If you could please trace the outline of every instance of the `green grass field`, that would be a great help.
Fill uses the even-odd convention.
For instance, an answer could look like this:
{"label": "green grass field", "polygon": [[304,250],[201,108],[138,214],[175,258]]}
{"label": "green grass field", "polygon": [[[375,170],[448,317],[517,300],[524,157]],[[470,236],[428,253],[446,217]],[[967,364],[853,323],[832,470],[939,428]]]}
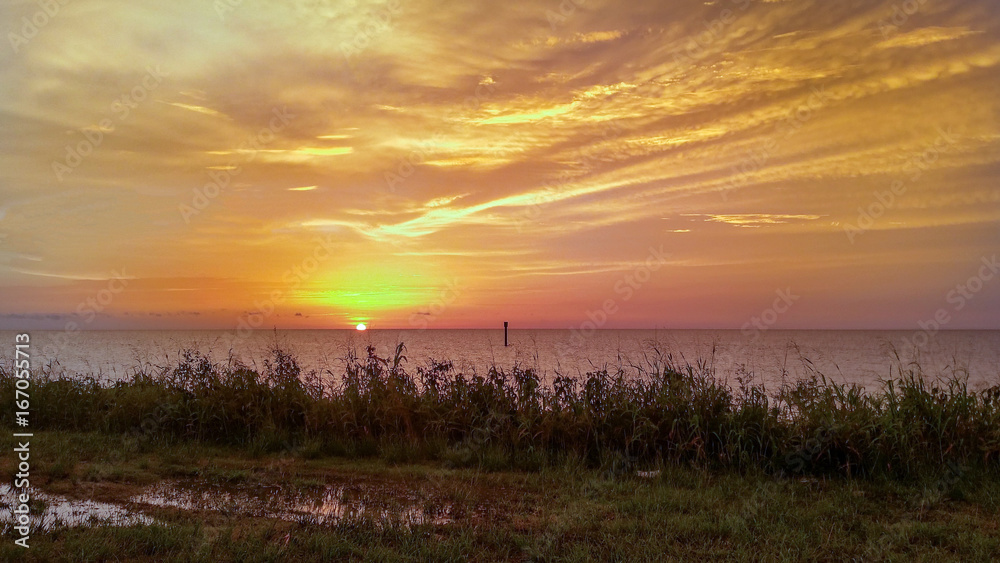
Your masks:
{"label": "green grass field", "polygon": [[[495,368],[483,375],[459,373],[447,362],[407,371],[401,347],[394,358],[349,355],[346,371],[333,381],[302,373],[294,359],[278,349],[259,371],[231,361],[221,365],[192,352],[177,366],[139,370],[116,384],[40,373],[31,381],[32,485],[45,494],[115,503],[154,519],[151,525],[50,526],[32,535],[30,551],[16,546],[10,524],[3,528],[2,559],[33,561],[115,560],[238,561],[317,560],[501,561],[822,560],[989,560],[1000,558],[1000,386],[972,392],[960,377],[936,381],[912,366],[898,366],[898,375],[876,390],[829,383],[820,378],[769,391],[745,376],[733,389],[702,367],[659,365],[633,374],[594,372],[579,380],[556,375],[547,385],[532,370]],[[367,508],[323,521],[297,512],[292,517],[242,505],[169,505],[136,500],[163,486],[225,499],[257,491],[264,505],[313,491],[337,490],[336,503]],[[0,367],[0,390],[12,397],[17,378]],[[0,413],[7,437],[15,427],[10,411]],[[16,473],[14,456],[3,457],[3,472]],[[0,440],[8,452],[16,446],[10,437]]]}
{"label": "green grass field", "polygon": [[[147,526],[58,528],[33,535],[29,551],[15,546],[8,528],[0,554],[7,561],[152,560],[199,561],[357,560],[450,561],[659,561],[671,559],[872,561],[877,560],[989,561],[1000,555],[1000,481],[969,475],[941,491],[933,474],[918,480],[825,478],[780,478],[758,472],[744,473],[666,465],[651,479],[570,462],[533,471],[456,468],[444,462],[400,463],[384,458],[317,457],[302,449],[250,457],[243,448],[186,442],[159,445],[130,436],[50,431],[35,436],[35,482],[43,490],[72,497],[123,503],[156,483],[198,481],[229,491],[263,486],[278,490],[348,482],[389,497],[404,492],[432,513],[436,504],[449,506],[450,522],[409,526],[384,518],[354,518],[327,525],[254,516],[236,511],[188,510],[168,507],[144,507],[143,511],[159,523]],[[6,457],[3,470],[10,474],[13,463]]]}

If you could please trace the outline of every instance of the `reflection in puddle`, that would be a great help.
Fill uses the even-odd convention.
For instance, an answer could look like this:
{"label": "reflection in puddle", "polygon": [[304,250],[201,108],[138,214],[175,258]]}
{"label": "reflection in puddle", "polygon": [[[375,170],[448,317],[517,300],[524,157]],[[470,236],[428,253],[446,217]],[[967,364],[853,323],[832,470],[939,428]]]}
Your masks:
{"label": "reflection in puddle", "polygon": [[[236,517],[276,518],[291,521],[323,525],[344,521],[365,521],[387,526],[409,526],[425,524],[447,524],[453,521],[453,507],[450,503],[432,502],[412,494],[391,493],[376,487],[350,486],[323,486],[300,488],[273,486],[230,486],[193,482],[169,482],[153,486],[122,505],[86,500],[76,500],[31,489],[30,523],[33,530],[42,530],[64,526],[89,526],[106,524],[124,526],[153,524],[153,519],[137,511],[144,506],[171,507],[187,511],[208,510]],[[0,487],[0,523],[13,525],[16,495],[21,491],[3,483]]]}
{"label": "reflection in puddle", "polygon": [[[153,523],[153,519],[120,505],[87,500],[77,500],[30,489],[31,500],[29,516],[32,530],[43,530],[55,527],[87,526],[105,524],[128,526],[139,524],[146,525]],[[0,484],[0,523],[15,525],[14,510],[17,505],[17,497],[22,491],[6,484]]]}
{"label": "reflection in puddle", "polygon": [[321,524],[328,524],[343,520],[354,521],[361,520],[391,525],[445,524],[452,521],[451,506],[447,504],[424,502],[414,496],[391,495],[377,489],[339,486],[288,488],[276,486],[230,486],[195,483],[182,484],[174,482],[155,486],[143,494],[132,498],[131,502],[190,510],[211,510],[235,516],[272,518]]}

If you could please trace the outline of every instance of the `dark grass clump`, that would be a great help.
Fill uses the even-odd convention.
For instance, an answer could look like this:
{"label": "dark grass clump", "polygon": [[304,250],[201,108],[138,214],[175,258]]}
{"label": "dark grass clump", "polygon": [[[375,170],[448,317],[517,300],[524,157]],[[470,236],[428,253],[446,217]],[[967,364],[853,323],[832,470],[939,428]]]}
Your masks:
{"label": "dark grass clump", "polygon": [[[401,344],[392,358],[382,358],[371,347],[363,357],[349,352],[344,371],[333,382],[315,373],[304,374],[293,356],[277,348],[256,370],[232,359],[222,365],[190,350],[176,366],[140,370],[115,383],[51,375],[36,376],[31,385],[32,428],[133,434],[148,440],[196,440],[247,447],[258,453],[293,448],[309,458],[325,455],[381,455],[404,461],[424,458],[443,459],[457,465],[534,468],[554,460],[577,459],[588,465],[631,471],[635,466],[672,463],[786,474],[905,477],[928,473],[963,474],[971,470],[996,472],[1000,458],[1000,385],[981,392],[971,392],[961,378],[930,385],[918,368],[904,369],[874,392],[856,385],[831,383],[820,377],[785,386],[772,395],[751,378],[739,377],[736,389],[719,381],[705,365],[680,367],[671,362],[632,373],[602,369],[578,378],[557,375],[546,385],[532,369],[491,367],[484,375],[462,373],[449,362],[432,362],[409,373]],[[0,367],[0,391],[13,397],[15,379],[9,367]],[[13,428],[13,412],[0,411],[1,423]]]}

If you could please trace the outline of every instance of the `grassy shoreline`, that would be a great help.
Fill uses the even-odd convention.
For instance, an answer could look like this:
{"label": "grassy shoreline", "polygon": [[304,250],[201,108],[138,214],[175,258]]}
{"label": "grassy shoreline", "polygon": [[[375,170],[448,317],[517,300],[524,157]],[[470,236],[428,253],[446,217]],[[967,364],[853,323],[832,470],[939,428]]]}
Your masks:
{"label": "grassy shoreline", "polygon": [[[4,528],[0,559],[28,561],[116,560],[225,561],[337,560],[464,561],[658,561],[675,559],[868,561],[887,560],[987,561],[1000,555],[1000,479],[966,478],[944,495],[936,493],[933,476],[908,482],[886,477],[781,478],[758,471],[740,473],[666,463],[652,479],[567,462],[530,471],[451,467],[442,462],[400,462],[385,458],[313,457],[300,449],[252,456],[243,446],[222,446],[198,441],[152,442],[126,435],[92,432],[40,431],[33,440],[34,480],[40,489],[57,494],[127,504],[132,497],[158,483],[197,481],[236,491],[260,486],[276,492],[326,484],[353,483],[386,497],[405,493],[432,503],[447,503],[456,515],[450,523],[409,526],[363,518],[322,525],[301,521],[287,521],[234,511],[144,507],[142,511],[158,521],[151,525],[56,528],[33,535],[31,550],[13,547],[11,530]],[[10,474],[14,462],[5,456],[1,470]],[[0,447],[12,447],[11,438],[2,438]]]}
{"label": "grassy shoreline", "polygon": [[[799,381],[771,392],[749,378],[739,378],[736,389],[722,383],[703,367],[660,365],[633,375],[598,371],[579,378],[556,376],[547,387],[531,369],[493,367],[484,375],[460,373],[450,362],[438,362],[407,372],[402,345],[393,358],[379,357],[370,347],[365,356],[350,355],[336,386],[315,374],[303,374],[293,356],[276,349],[258,371],[234,361],[219,365],[192,351],[177,366],[139,370],[123,381],[100,384],[96,380],[36,375],[31,386],[31,427],[38,430],[89,431],[127,435],[158,442],[193,440],[241,447],[255,455],[299,448],[313,456],[383,457],[402,462],[441,462],[460,467],[531,470],[570,461],[592,469],[613,467],[625,472],[652,465],[676,464],[787,476],[803,475],[882,476],[905,479],[928,473],[996,474],[1000,463],[1000,385],[978,392],[970,391],[960,378],[929,384],[918,370],[900,368],[900,374],[877,391],[819,380]],[[0,391],[13,397],[15,376],[7,367],[0,367]],[[14,429],[13,411],[0,410],[0,424]]]}
{"label": "grassy shoreline", "polygon": [[[637,374],[594,372],[581,379],[556,377],[548,387],[531,370],[493,368],[483,376],[458,373],[447,361],[406,371],[402,347],[393,358],[351,355],[336,385],[301,371],[293,357],[277,349],[258,371],[234,362],[219,365],[192,351],[176,366],[138,372],[114,384],[38,373],[31,381],[32,485],[45,493],[126,505],[156,520],[149,525],[56,527],[34,534],[30,551],[14,546],[11,526],[4,526],[0,560],[49,561],[100,560],[238,561],[323,560],[484,561],[660,561],[665,559],[780,560],[989,560],[1000,557],[1000,386],[973,393],[958,379],[928,384],[919,372],[905,371],[877,392],[812,379],[771,392],[745,378],[733,389],[699,368],[663,366]],[[435,512],[447,507],[450,521],[406,523],[394,518],[354,516],[330,522],[204,507],[154,506],[135,500],[162,484],[234,492],[263,490],[279,499],[305,489],[344,487],[374,501],[401,499]],[[0,447],[14,448],[12,412],[3,410],[0,419],[6,429]],[[0,366],[0,391],[13,397],[15,374]],[[12,476],[15,459],[5,455],[0,470]]]}

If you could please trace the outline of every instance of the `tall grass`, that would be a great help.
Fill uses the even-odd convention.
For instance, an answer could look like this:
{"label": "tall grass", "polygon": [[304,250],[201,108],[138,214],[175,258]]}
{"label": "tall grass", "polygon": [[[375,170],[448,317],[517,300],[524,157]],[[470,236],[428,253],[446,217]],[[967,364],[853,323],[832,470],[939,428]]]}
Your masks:
{"label": "tall grass", "polygon": [[[614,458],[625,464],[683,463],[790,474],[908,475],[945,466],[996,470],[1000,459],[1000,385],[980,392],[970,391],[961,378],[929,385],[917,368],[902,368],[877,391],[818,378],[787,384],[772,394],[751,378],[739,378],[735,389],[719,380],[704,366],[658,364],[634,373],[602,369],[578,378],[557,375],[546,385],[532,369],[491,367],[484,375],[463,373],[448,362],[434,362],[407,372],[403,345],[390,357],[380,357],[372,347],[363,355],[348,353],[345,370],[332,382],[314,373],[304,374],[293,356],[277,348],[257,370],[234,360],[221,364],[191,350],[174,366],[142,369],[115,383],[42,373],[31,384],[32,428],[135,434],[153,440],[194,439],[261,449],[296,448],[316,454],[423,455],[465,463],[533,466],[558,457],[573,457],[595,466]],[[6,366],[0,366],[0,391],[12,398],[15,377]],[[13,411],[2,409],[0,422],[13,428]]]}

